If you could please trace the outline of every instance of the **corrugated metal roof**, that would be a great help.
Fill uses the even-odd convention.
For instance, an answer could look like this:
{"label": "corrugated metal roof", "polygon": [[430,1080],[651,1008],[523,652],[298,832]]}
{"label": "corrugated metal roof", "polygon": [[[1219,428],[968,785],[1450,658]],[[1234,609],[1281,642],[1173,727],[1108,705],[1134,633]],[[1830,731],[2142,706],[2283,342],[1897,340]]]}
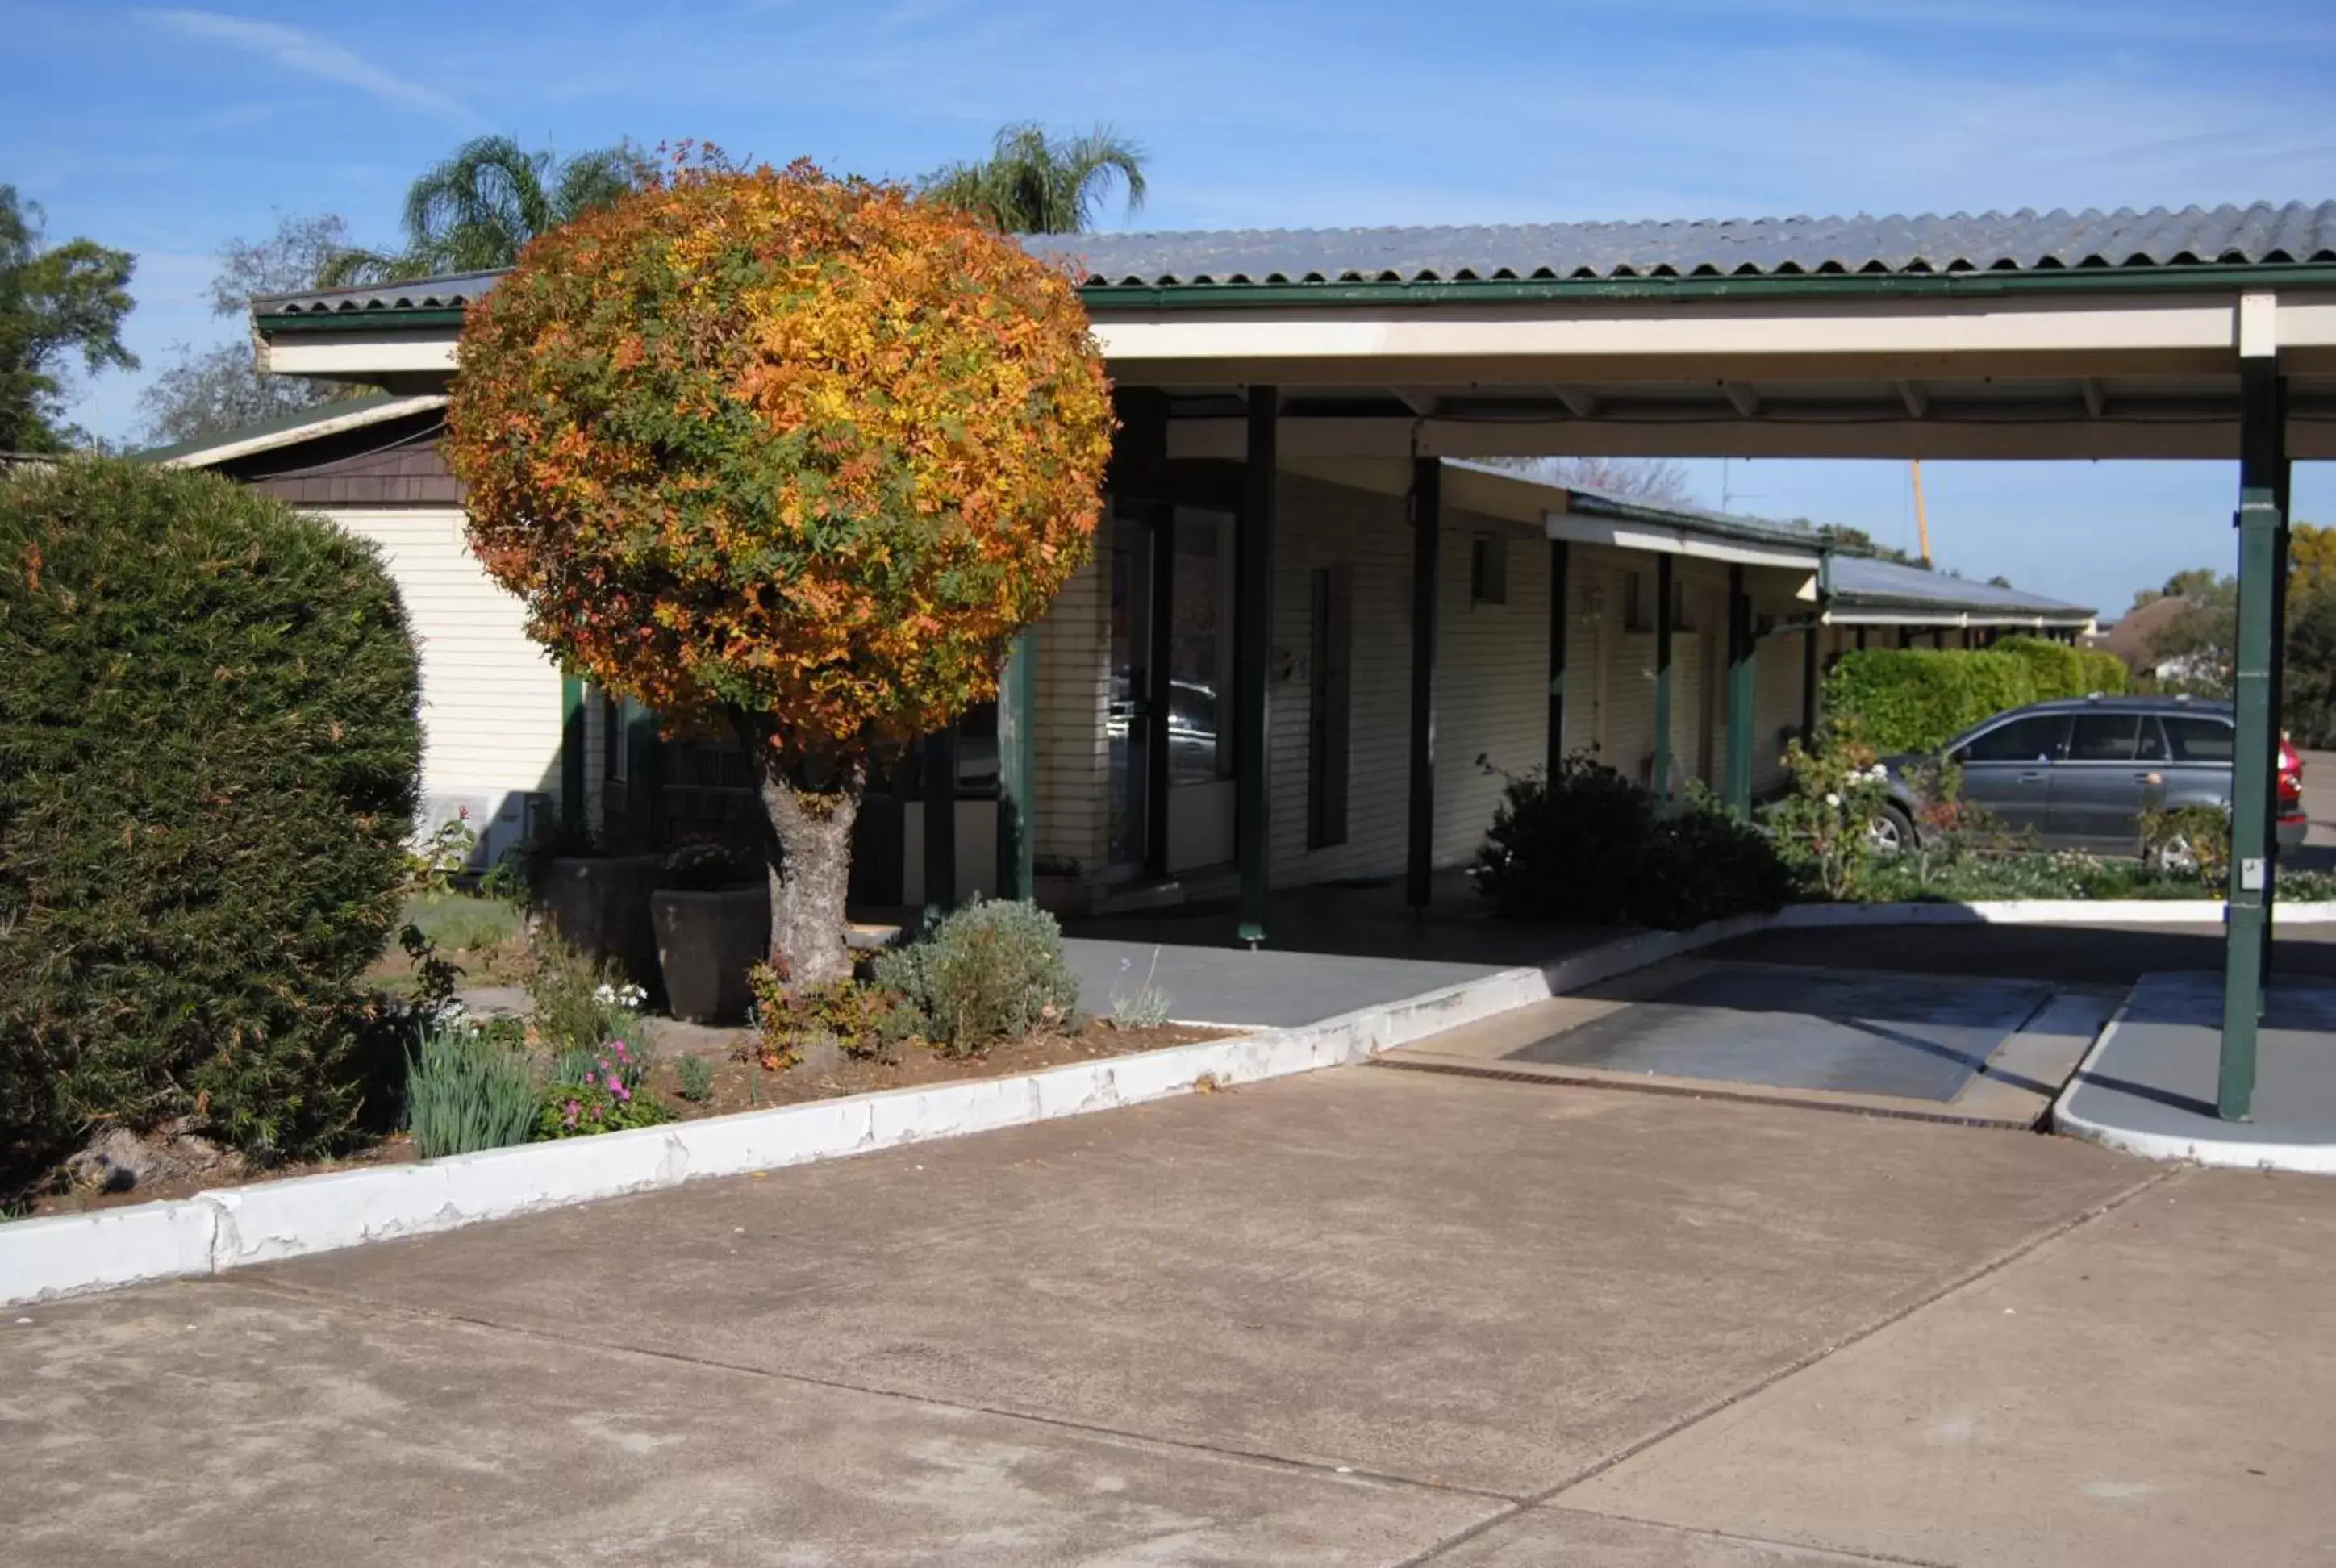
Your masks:
{"label": "corrugated metal roof", "polygon": [[503,274],[502,268],[413,280],[397,284],[307,290],[253,298],[250,307],[254,316],[359,315],[462,308],[472,300],[488,294]]}
{"label": "corrugated metal roof", "polygon": [[[1899,216],[1818,217],[1299,230],[1282,229],[1030,236],[1021,241],[1031,253],[1076,266],[1089,289],[1205,285],[1238,286],[1939,274],[2071,269],[2134,270],[2203,264],[2336,263],[2336,201],[2202,208]],[[361,317],[458,308],[492,289],[500,272],[477,272],[381,287],[300,291],[253,300],[254,315]]]}
{"label": "corrugated metal roof", "polygon": [[2200,209],[1957,215],[1563,223],[1517,226],[1102,234],[1027,237],[1023,243],[1035,253],[1076,262],[1089,287],[1147,287],[1202,284],[1395,283],[1842,274],[1913,274],[2054,268],[2136,268],[2207,263],[2253,264],[2336,260],[2336,202]]}
{"label": "corrugated metal roof", "polygon": [[1830,596],[1834,601],[1848,607],[1900,607],[1981,611],[1994,610],[2026,612],[2063,618],[2091,617],[2093,609],[2029,593],[1961,579],[1919,567],[1871,558],[1835,554],[1830,571]]}

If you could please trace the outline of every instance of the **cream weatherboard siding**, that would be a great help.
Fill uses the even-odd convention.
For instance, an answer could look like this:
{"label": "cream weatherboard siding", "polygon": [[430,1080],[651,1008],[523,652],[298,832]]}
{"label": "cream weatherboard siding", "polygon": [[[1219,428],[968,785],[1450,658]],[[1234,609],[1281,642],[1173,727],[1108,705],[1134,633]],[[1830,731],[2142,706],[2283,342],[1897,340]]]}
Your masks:
{"label": "cream weatherboard siding", "polygon": [[425,817],[440,821],[467,808],[488,859],[526,836],[530,803],[540,812],[554,805],[560,782],[562,681],[556,665],[525,633],[521,602],[492,581],[467,549],[460,509],[384,508],[321,508],[329,521],[377,546],[404,600],[420,655],[424,736],[423,786]]}

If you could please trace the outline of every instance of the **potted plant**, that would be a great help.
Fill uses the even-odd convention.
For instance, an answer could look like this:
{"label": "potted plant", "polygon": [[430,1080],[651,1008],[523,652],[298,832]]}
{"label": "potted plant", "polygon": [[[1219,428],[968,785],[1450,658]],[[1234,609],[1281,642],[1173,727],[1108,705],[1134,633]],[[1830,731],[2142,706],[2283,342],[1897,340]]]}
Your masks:
{"label": "potted plant", "polygon": [[743,1020],[752,998],[747,972],[768,956],[770,939],[770,897],[760,865],[715,842],[679,846],[665,861],[663,884],[650,897],[650,909],[668,1009],[673,1018],[696,1023],[724,1023]]}
{"label": "potted plant", "polygon": [[649,989],[657,985],[659,969],[650,907],[651,894],[666,876],[666,857],[654,853],[614,854],[586,832],[562,829],[531,847],[527,855],[529,893],[553,933],[594,961],[614,961],[628,981]]}

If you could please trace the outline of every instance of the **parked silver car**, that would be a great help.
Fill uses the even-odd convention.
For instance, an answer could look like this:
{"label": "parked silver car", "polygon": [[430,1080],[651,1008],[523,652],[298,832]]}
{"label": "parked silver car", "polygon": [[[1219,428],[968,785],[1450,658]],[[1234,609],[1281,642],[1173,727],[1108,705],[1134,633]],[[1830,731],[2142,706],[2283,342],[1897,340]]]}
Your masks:
{"label": "parked silver car", "polygon": [[[2231,703],[2157,696],[2096,696],[2030,705],[1997,715],[1951,740],[1942,756],[1961,769],[1961,796],[2014,832],[2032,831],[2046,845],[2126,854],[2139,852],[2141,813],[2154,806],[2229,805],[2235,737]],[[1914,841],[1922,776],[1942,759],[1903,755],[1885,759],[1891,794],[1875,837],[1885,852]],[[2276,836],[2282,850],[2301,844],[2307,825],[2301,801],[2302,762],[2293,747],[2281,742]]]}

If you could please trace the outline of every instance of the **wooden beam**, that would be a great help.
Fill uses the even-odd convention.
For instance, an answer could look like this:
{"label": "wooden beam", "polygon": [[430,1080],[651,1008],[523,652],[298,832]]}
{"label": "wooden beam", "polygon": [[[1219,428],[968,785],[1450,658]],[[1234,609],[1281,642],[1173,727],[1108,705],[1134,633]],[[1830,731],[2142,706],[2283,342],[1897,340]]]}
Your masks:
{"label": "wooden beam", "polygon": [[1441,460],[1426,457],[1414,463],[1410,501],[1413,543],[1409,737],[1409,781],[1406,873],[1406,902],[1416,911],[1424,911],[1429,904],[1435,816],[1435,680],[1442,533]]}
{"label": "wooden beam", "polygon": [[1250,387],[1242,504],[1237,525],[1236,575],[1236,853],[1240,894],[1238,939],[1254,949],[1265,940],[1271,839],[1270,693],[1273,630],[1273,545],[1278,476],[1278,389],[1269,385]]}
{"label": "wooden beam", "polygon": [[1763,405],[1760,398],[1753,389],[1740,383],[1723,383],[1722,390],[1728,400],[1740,416],[1748,419],[1757,418],[1761,414]]}
{"label": "wooden beam", "polygon": [[2106,417],[2107,401],[2104,385],[2098,378],[2085,378],[2080,383],[2080,389],[2088,418],[2097,420]]}
{"label": "wooden beam", "polygon": [[1931,395],[1920,381],[1900,380],[1893,383],[1909,419],[1920,420],[1927,418],[1931,407]]}
{"label": "wooden beam", "polygon": [[1599,400],[1588,391],[1578,386],[1560,385],[1552,388],[1555,396],[1574,418],[1583,420],[1595,418],[1599,411]]}

